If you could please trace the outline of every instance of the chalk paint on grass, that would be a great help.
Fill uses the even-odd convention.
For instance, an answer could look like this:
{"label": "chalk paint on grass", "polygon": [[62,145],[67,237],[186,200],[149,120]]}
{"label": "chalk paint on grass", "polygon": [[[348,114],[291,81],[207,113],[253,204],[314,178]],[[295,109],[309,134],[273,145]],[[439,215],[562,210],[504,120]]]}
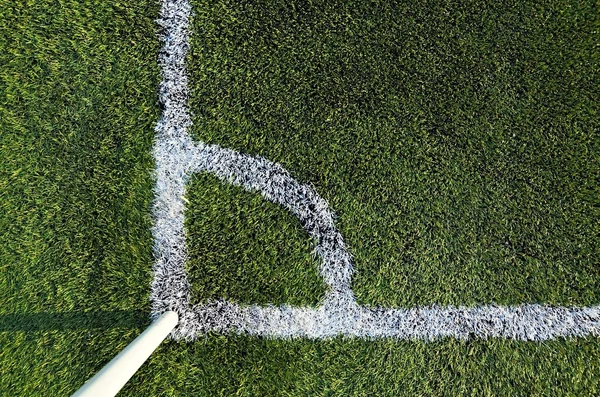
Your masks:
{"label": "chalk paint on grass", "polygon": [[[208,332],[237,333],[275,338],[305,337],[310,338],[325,338],[339,335],[364,338],[378,338],[382,337],[432,339],[443,337],[468,338],[507,338],[519,340],[545,340],[559,337],[600,336],[600,307],[555,307],[533,304],[510,306],[446,307],[432,306],[403,309],[358,306],[350,286],[353,267],[352,258],[334,222],[334,215],[327,203],[311,186],[299,183],[280,165],[258,156],[250,156],[225,148],[193,141],[188,132],[192,122],[187,108],[188,92],[188,79],[185,62],[188,49],[191,6],[188,0],[162,0],[159,22],[164,45],[159,55],[162,77],[160,88],[160,100],[164,112],[156,127],[156,137],[153,152],[156,164],[153,237],[155,260],[151,295],[153,318],[170,309],[179,313],[180,323],[171,335],[176,339],[192,340]],[[199,172],[208,172],[227,182],[259,194],[265,199],[283,207],[296,216],[314,241],[320,264],[320,274],[329,288],[319,307],[269,306],[242,306],[228,301],[213,301],[203,305],[191,305],[191,290],[185,270],[187,256],[184,223],[186,186],[192,175]]]}

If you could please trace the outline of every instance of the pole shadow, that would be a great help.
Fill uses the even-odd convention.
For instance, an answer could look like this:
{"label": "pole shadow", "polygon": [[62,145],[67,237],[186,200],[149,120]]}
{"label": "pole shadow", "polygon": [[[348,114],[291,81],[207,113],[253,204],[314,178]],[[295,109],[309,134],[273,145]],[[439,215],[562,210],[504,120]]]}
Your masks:
{"label": "pole shadow", "polygon": [[142,310],[117,310],[115,311],[68,312],[58,313],[49,312],[33,313],[17,313],[0,315],[0,332],[23,331],[31,332],[51,330],[81,330],[122,328],[131,329],[139,329],[147,327],[150,323],[150,313]]}

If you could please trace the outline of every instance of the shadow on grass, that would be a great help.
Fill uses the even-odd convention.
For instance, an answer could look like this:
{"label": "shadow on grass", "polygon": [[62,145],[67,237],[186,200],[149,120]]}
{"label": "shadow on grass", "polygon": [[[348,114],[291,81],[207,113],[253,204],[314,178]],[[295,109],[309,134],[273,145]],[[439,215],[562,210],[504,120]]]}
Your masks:
{"label": "shadow on grass", "polygon": [[143,328],[147,327],[150,322],[149,313],[141,310],[118,310],[116,311],[74,312],[56,313],[46,312],[22,314],[8,314],[0,315],[0,332],[15,331],[27,331],[31,332],[47,330],[76,330],[99,329],[126,328],[130,329]]}

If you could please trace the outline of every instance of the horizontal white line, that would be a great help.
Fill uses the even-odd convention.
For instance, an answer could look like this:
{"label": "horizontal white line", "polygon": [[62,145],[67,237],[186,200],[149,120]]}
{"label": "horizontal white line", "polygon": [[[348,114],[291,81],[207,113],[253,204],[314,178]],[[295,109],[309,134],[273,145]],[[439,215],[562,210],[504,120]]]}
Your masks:
{"label": "horizontal white line", "polygon": [[[442,307],[434,306],[404,309],[371,308],[351,305],[330,310],[325,307],[311,308],[284,306],[241,306],[219,300],[208,305],[196,307],[181,325],[179,336],[186,339],[193,339],[207,332],[234,333],[276,338],[328,338],[338,336],[365,338],[382,338],[417,339],[431,340],[446,337],[465,339],[472,338],[505,338],[519,340],[541,341],[561,337],[570,337],[591,335],[600,336],[600,307],[553,307],[535,304],[512,306]],[[225,326],[223,318],[227,319]]]}

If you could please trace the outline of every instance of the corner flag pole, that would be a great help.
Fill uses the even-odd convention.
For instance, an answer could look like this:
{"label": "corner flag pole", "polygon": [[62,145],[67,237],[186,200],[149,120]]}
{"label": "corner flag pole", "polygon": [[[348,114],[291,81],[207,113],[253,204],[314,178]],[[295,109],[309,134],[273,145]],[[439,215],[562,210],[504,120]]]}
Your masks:
{"label": "corner flag pole", "polygon": [[176,312],[169,311],[164,313],[159,317],[141,334],[107,364],[93,377],[86,382],[72,397],[102,397],[115,396],[120,390],[175,327],[178,323],[178,316]]}

